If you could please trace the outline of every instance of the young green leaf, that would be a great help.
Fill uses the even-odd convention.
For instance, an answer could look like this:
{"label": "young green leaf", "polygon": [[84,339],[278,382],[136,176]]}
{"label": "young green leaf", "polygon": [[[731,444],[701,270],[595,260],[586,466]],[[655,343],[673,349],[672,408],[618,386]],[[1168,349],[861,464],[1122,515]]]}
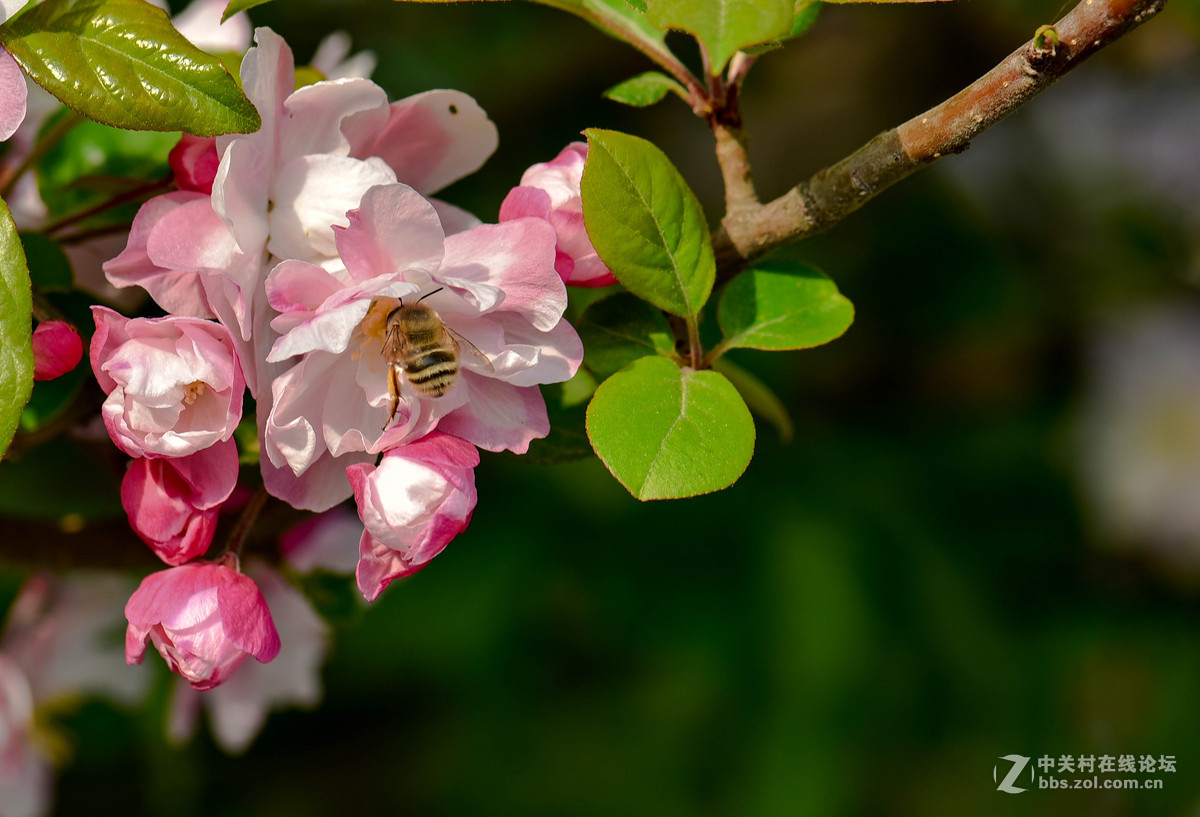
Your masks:
{"label": "young green leaf", "polygon": [[755,427],[745,403],[727,379],[716,371],[681,369],[663,357],[643,357],[609,378],[598,389],[587,410],[587,433],[594,449],[616,479],[639,500],[685,498],[726,488],[741,476],[753,455]]}
{"label": "young green leaf", "polygon": [[688,97],[686,89],[673,79],[658,71],[648,71],[609,88],[603,94],[606,98],[635,107],[646,107],[661,101],[668,92],[673,92],[686,101]]}
{"label": "young green leaf", "polygon": [[28,269],[21,243],[7,206],[0,199],[0,454],[7,449],[32,390],[33,381],[32,324],[32,297]]}
{"label": "young green leaf", "polygon": [[662,151],[644,139],[609,130],[587,129],[589,151],[581,183],[585,227],[595,249],[620,282],[632,293],[664,310],[683,317],[695,315],[703,306],[711,292],[715,276],[715,264],[706,218],[694,193]]}
{"label": "young green leaf", "polygon": [[257,6],[263,5],[272,0],[230,0],[221,18],[222,24],[231,17],[240,12],[246,11]]}
{"label": "young green leaf", "polygon": [[117,127],[139,130],[184,131],[200,135],[255,131],[261,123],[257,112],[218,59],[195,47],[173,28],[165,12],[143,0],[46,0],[0,26],[0,44],[12,54],[32,79],[73,109],[97,121]]}
{"label": "young green leaf", "polygon": [[650,0],[647,11],[647,20],[662,29],[669,28],[683,30],[693,35],[708,51],[711,74],[719,75],[735,52],[747,47],[781,39],[789,35],[793,27],[794,11],[793,0],[686,0]]}
{"label": "young green leaf", "polygon": [[787,38],[794,38],[802,35],[812,28],[816,21],[822,4],[816,0],[796,0],[792,28]]}
{"label": "young green leaf", "polygon": [[658,309],[628,293],[617,293],[587,306],[576,327],[584,346],[586,366],[601,378],[609,376],[635,360],[648,355],[671,355],[675,347],[674,335],[666,319]]}
{"label": "young green leaf", "polygon": [[842,335],[853,321],[853,305],[839,293],[833,281],[813,267],[790,260],[773,260],[744,271],[725,288],[718,307],[718,321],[725,338],[714,351],[714,357],[728,348],[749,348],[769,350],[804,349],[828,342]]}

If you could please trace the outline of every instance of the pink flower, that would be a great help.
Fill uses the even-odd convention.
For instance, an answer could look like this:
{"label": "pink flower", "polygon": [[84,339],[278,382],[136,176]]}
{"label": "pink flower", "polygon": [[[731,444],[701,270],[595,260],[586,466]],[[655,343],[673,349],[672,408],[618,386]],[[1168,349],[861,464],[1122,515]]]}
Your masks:
{"label": "pink flower", "polygon": [[218,688],[201,693],[189,688],[181,679],[174,702],[170,725],[173,738],[184,739],[191,735],[201,704],[207,709],[214,739],[229,753],[243,752],[263,727],[270,711],[292,706],[309,707],[316,705],[321,696],[320,668],[328,648],[329,628],[303,594],[294,589],[279,573],[256,561],[248,567],[248,573],[258,585],[277,622],[281,640],[286,646],[275,660],[267,664],[248,663]]}
{"label": "pink flower", "polygon": [[566,284],[592,287],[606,286],[616,283],[616,279],[596,253],[586,232],[583,218],[580,185],[588,148],[585,142],[570,143],[552,162],[532,165],[521,177],[521,186],[512,189],[501,205],[499,217],[501,223],[515,218],[530,217],[543,219],[554,227],[557,237],[555,267]]}
{"label": "pink flower", "polygon": [[6,141],[14,134],[26,116],[27,96],[27,88],[24,75],[13,57],[0,46],[0,141]]}
{"label": "pink flower", "polygon": [[[281,313],[271,325],[282,334],[266,360],[296,362],[273,383],[273,406],[265,428],[264,452],[279,471],[267,488],[297,506],[323,511],[350,495],[340,470],[438,428],[488,450],[525,452],[531,440],[545,435],[550,429],[538,384],[569,380],[582,360],[582,347],[574,329],[561,317],[566,304],[566,289],[553,268],[553,230],[543,221],[520,219],[498,225],[483,225],[445,237],[435,209],[413,189],[399,184],[372,188],[349,216],[350,226],[337,232],[337,242],[346,272],[342,277],[301,261],[285,261],[273,270],[266,285],[270,304]],[[408,363],[386,348],[389,314],[403,302],[428,304],[448,331],[440,343],[458,350],[457,370],[440,396],[414,387],[400,369]]]}
{"label": "pink flower", "polygon": [[438,554],[459,533],[467,528],[477,499],[473,470],[479,463],[479,454],[474,446],[457,437],[435,432],[417,441],[392,449],[385,453],[378,467],[364,463],[348,466],[347,472],[365,529],[360,542],[360,557],[357,569],[357,584],[367,601],[374,601],[392,580],[416,572]]}
{"label": "pink flower", "polygon": [[160,458],[136,458],[131,463],[121,484],[121,499],[132,528],[166,564],[179,565],[203,555],[211,543],[216,526],[219,507],[232,493],[238,478],[238,455],[235,443],[228,439],[184,457]]}
{"label": "pink flower", "polygon": [[200,691],[221,685],[250,655],[264,663],[273,660],[280,650],[280,641],[265,600],[254,581],[237,571],[237,559],[228,553],[220,562],[187,564],[151,574],[144,579],[127,604],[126,661],[131,664],[142,663],[147,644],[153,644],[171,669]]}
{"label": "pink flower", "polygon": [[76,329],[64,321],[51,320],[40,323],[32,332],[32,343],[34,358],[34,379],[38,381],[50,380],[59,377],[75,368],[81,359],[83,350],[82,341]]}
{"label": "pink flower", "polygon": [[90,346],[91,365],[101,387],[109,395],[102,408],[103,422],[116,445],[131,456],[184,456],[230,438],[240,419],[245,383],[228,330],[218,323],[192,318],[128,319],[110,309],[97,306],[92,309],[97,328]]}

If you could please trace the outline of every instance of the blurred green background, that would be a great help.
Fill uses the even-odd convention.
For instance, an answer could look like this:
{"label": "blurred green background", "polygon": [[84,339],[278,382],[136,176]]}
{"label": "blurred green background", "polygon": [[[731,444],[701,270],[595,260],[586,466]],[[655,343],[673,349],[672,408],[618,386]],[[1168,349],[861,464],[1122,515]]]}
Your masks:
{"label": "blurred green background", "polygon": [[[1078,419],[1088,392],[1088,346],[1100,320],[1150,302],[1193,302],[1200,265],[1200,14],[1181,0],[955,156],[896,187],[797,254],[827,271],[858,308],[850,333],[824,348],[792,354],[742,353],[731,359],[769,381],[791,409],[797,434],[787,446],[761,422],[753,464],[732,489],[686,502],[638,504],[594,460],[550,467],[485,455],[473,525],[427,569],[339,619],[318,710],[275,714],[245,756],[225,757],[203,730],[187,748],[167,747],[162,736],[163,678],[146,709],[134,714],[93,702],[59,720],[74,737],[73,762],[59,774],[57,814],[76,815],[118,802],[126,814],[169,815],[699,815],[1187,815],[1200,813],[1200,591],[1191,568],[1135,541],[1112,542],[1081,489]],[[254,10],[252,19],[284,33],[303,62],[324,34],[339,27],[380,58],[374,78],[395,98],[441,86],[470,92],[498,124],[501,146],[483,170],[443,194],[489,221],[526,166],[551,158],[586,127],[613,127],[656,140],[692,182],[715,222],[722,196],[709,133],[677,99],[639,111],[600,99],[602,90],[651,66],[637,53],[562,12],[525,4],[408,5],[377,0],[283,1]],[[810,35],[760,59],[747,83],[743,105],[761,194],[769,198],[967,84],[1061,12],[1057,1],[828,8]],[[992,772],[1003,755],[1176,755],[1162,791],[997,791]]]}

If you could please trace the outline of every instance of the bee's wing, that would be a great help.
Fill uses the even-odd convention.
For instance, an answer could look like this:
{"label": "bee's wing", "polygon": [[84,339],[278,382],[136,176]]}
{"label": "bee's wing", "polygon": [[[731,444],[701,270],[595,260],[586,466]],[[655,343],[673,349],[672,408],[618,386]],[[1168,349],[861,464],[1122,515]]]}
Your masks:
{"label": "bee's wing", "polygon": [[475,366],[494,373],[494,367],[489,358],[468,340],[453,330],[448,325],[444,325],[445,331],[456,347],[462,360],[472,362]]}

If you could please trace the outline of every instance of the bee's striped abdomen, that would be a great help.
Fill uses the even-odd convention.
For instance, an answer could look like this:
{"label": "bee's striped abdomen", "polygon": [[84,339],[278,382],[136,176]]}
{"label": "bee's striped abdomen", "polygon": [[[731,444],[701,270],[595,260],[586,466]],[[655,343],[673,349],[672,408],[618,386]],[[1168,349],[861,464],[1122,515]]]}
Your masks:
{"label": "bee's striped abdomen", "polygon": [[453,350],[432,345],[422,349],[409,357],[405,371],[407,380],[411,385],[430,397],[441,397],[453,383],[458,371],[458,358]]}

